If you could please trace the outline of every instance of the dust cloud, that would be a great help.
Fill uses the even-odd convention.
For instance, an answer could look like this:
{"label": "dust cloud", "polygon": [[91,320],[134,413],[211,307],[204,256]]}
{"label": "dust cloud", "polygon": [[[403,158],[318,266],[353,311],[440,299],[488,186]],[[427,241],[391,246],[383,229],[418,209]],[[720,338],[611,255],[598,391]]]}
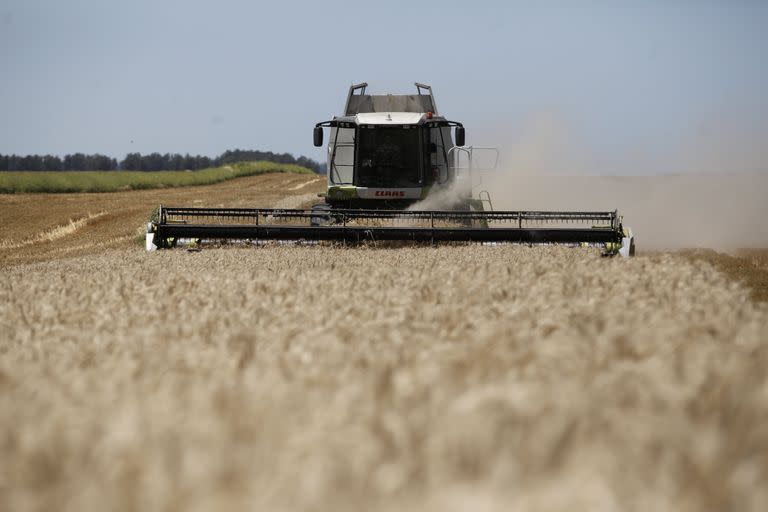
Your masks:
{"label": "dust cloud", "polygon": [[639,249],[673,249],[687,247],[704,247],[722,250],[768,246],[768,153],[765,149],[768,131],[755,127],[750,131],[740,130],[733,124],[691,135],[668,157],[655,161],[639,149],[636,154],[623,156],[624,165],[614,170],[617,175],[605,175],[588,152],[587,146],[565,120],[549,114],[533,117],[521,133],[488,138],[499,144],[501,163],[495,171],[482,173],[481,182],[473,191],[487,190],[491,195],[494,209],[527,210],[618,210],[624,217],[624,224],[633,228]]}
{"label": "dust cloud", "polygon": [[415,211],[442,210],[446,210],[451,209],[460,202],[461,195],[458,187],[450,186],[448,188],[440,189],[433,189],[429,196],[407,208],[408,210]]}
{"label": "dust cloud", "polygon": [[624,224],[633,228],[639,249],[673,249],[687,247],[705,247],[722,250],[746,247],[768,247],[768,175],[706,175],[686,174],[666,176],[541,176],[519,175],[507,169],[501,169],[484,177],[483,188],[490,192],[495,209],[546,210],[618,210],[624,218]]}

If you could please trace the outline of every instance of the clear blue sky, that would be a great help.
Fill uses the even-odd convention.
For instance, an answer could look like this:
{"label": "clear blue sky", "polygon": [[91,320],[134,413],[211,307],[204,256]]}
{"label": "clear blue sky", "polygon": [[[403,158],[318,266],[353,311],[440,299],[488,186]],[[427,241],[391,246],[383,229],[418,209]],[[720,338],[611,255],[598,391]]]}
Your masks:
{"label": "clear blue sky", "polygon": [[252,148],[324,158],[311,144],[312,125],[341,112],[348,84],[365,80],[378,92],[412,91],[414,80],[433,84],[441,113],[466,124],[469,144],[496,144],[521,158],[527,150],[550,155],[554,166],[574,164],[595,172],[624,174],[673,171],[699,160],[718,160],[747,168],[766,168],[768,135],[768,2],[727,1],[545,2],[339,2],[333,1],[293,2],[213,1],[1,0],[0,17],[0,154],[100,152],[120,158],[129,151],[216,154],[230,148]]}

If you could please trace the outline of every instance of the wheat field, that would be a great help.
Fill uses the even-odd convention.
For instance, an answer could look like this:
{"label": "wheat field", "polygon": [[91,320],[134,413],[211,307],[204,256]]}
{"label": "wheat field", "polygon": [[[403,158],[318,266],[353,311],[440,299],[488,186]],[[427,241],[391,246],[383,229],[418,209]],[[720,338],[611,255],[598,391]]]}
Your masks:
{"label": "wheat field", "polygon": [[466,246],[393,248],[269,246],[144,253],[137,248],[3,267],[0,278],[0,511],[170,510],[501,510],[762,511],[768,507],[768,305],[751,299],[749,290],[704,260],[663,253],[628,259],[605,259],[589,249]]}

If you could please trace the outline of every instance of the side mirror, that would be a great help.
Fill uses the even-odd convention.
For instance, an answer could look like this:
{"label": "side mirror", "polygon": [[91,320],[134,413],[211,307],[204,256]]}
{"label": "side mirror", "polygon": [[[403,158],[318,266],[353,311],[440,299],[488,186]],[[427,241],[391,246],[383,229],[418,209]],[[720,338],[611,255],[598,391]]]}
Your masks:
{"label": "side mirror", "polygon": [[457,126],[455,129],[455,145],[458,146],[464,146],[465,144],[465,130],[463,126]]}
{"label": "side mirror", "polygon": [[314,129],[313,134],[313,138],[314,146],[317,147],[321,147],[323,144],[323,131],[322,127],[318,126],[317,125]]}

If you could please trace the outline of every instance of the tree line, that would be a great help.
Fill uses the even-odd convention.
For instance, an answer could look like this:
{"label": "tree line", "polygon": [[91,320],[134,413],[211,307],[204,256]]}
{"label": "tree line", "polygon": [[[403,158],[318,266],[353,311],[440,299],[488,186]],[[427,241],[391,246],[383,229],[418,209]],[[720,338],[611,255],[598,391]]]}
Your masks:
{"label": "tree line", "polygon": [[89,154],[77,153],[65,155],[63,158],[55,155],[0,155],[0,171],[107,171],[118,170],[141,171],[196,170],[220,166],[242,161],[266,161],[300,165],[321,174],[325,174],[325,165],[306,157],[301,156],[297,158],[287,152],[281,154],[265,151],[235,149],[226,151],[217,157],[211,158],[206,156],[172,153],[152,153],[143,155],[139,153],[129,153],[120,161],[101,154]]}

